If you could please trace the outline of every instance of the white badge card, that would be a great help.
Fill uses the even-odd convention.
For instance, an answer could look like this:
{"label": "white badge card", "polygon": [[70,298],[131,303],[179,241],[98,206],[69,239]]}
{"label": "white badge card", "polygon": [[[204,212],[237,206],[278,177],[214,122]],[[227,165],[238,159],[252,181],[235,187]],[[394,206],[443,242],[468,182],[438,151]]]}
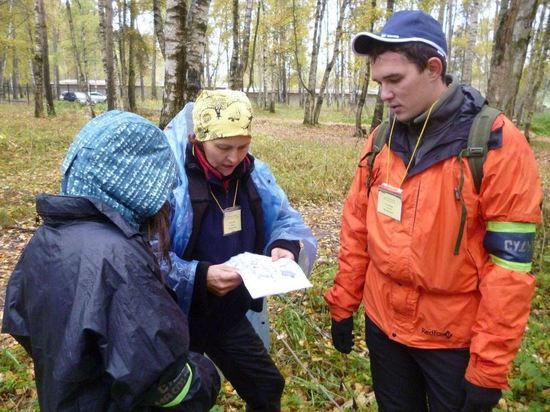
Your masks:
{"label": "white badge card", "polygon": [[224,236],[232,234],[238,232],[242,230],[241,221],[241,209],[239,206],[227,208],[223,210],[223,234]]}
{"label": "white badge card", "polygon": [[403,190],[399,188],[394,187],[385,183],[384,183],[379,186],[377,207],[377,211],[398,221],[401,221],[402,209],[402,198]]}

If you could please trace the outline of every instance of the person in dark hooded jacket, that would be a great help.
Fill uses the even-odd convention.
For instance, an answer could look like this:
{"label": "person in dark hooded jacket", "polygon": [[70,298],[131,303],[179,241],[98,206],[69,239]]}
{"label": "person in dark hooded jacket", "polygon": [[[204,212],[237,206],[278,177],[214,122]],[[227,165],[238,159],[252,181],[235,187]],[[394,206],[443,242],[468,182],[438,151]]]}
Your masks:
{"label": "person in dark hooded jacket", "polygon": [[220,388],[219,375],[211,361],[201,355],[189,351],[189,337],[187,319],[180,309],[171,291],[165,284],[149,242],[153,237],[158,241],[160,254],[167,254],[169,249],[168,234],[169,204],[167,199],[175,179],[175,161],[163,133],[152,123],[135,114],[111,111],[89,122],[81,131],[69,149],[62,166],[63,177],[61,195],[37,195],[37,211],[43,221],[23,252],[8,283],[2,332],[11,334],[33,358],[40,407],[42,411],[152,411],[158,408],[182,411],[206,411],[213,405]]}

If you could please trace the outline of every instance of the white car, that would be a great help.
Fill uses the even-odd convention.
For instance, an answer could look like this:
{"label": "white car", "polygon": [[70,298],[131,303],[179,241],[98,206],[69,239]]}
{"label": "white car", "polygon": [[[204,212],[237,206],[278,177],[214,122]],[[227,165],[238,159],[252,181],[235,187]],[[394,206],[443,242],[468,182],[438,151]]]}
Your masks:
{"label": "white car", "polygon": [[93,91],[89,93],[92,103],[101,103],[106,102],[107,98],[108,97],[98,92]]}
{"label": "white car", "polygon": [[[101,103],[105,102],[107,100],[107,96],[104,95],[98,92],[89,92],[89,96],[92,104]],[[74,92],[76,99],[77,100],[82,104],[86,104],[87,102],[87,98],[85,93],[83,92]]]}

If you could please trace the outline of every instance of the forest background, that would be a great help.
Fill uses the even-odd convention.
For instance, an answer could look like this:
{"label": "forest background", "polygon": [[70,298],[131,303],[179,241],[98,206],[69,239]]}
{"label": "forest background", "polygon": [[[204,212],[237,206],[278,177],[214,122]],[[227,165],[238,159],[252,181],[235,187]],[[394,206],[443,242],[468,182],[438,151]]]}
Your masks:
{"label": "forest background", "polygon": [[[273,355],[288,380],[283,402],[286,410],[376,410],[368,367],[367,349],[362,338],[362,318],[356,317],[356,350],[346,358],[333,349],[330,341],[328,312],[321,297],[335,274],[341,207],[365,134],[382,121],[384,111],[365,59],[352,55],[348,42],[356,32],[378,30],[393,11],[416,7],[430,13],[442,23],[449,41],[449,71],[460,82],[473,84],[521,127],[529,138],[539,162],[546,195],[550,186],[550,131],[548,58],[550,43],[549,0],[435,0],[429,1],[277,0],[0,0],[0,303],[3,307],[3,289],[22,247],[35,230],[34,194],[42,191],[57,192],[59,180],[58,165],[75,134],[89,118],[114,107],[137,112],[163,126],[203,88],[229,88],[245,90],[256,104],[253,152],[272,166],[278,179],[320,240],[319,259],[312,274],[313,289],[271,299]],[[514,366],[509,389],[498,407],[502,410],[545,410],[550,403],[548,321],[548,294],[550,253],[545,246],[548,223],[540,225],[534,265],[539,284],[526,337]],[[0,410],[38,410],[31,361],[8,336],[0,336]],[[57,100],[63,91],[106,92],[107,102],[88,106]],[[225,384],[217,410],[238,410],[243,407],[230,385]]]}

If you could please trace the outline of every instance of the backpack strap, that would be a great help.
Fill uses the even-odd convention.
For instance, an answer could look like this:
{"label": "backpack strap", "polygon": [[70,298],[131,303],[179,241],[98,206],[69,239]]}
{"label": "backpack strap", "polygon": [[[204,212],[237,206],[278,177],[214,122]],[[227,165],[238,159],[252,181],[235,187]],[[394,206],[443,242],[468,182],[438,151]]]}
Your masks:
{"label": "backpack strap", "polygon": [[372,178],[375,158],[382,149],[385,144],[386,136],[389,126],[389,121],[385,119],[380,125],[374,132],[373,141],[372,147],[370,152],[365,155],[367,162],[369,173],[366,184],[369,195],[372,184]]}
{"label": "backpack strap", "polygon": [[[485,104],[481,110],[475,117],[469,132],[467,147],[460,152],[459,156],[459,160],[465,157],[467,158],[474,182],[476,192],[479,193],[483,176],[483,165],[487,155],[488,149],[488,143],[495,118],[502,112]],[[461,160],[460,162],[461,167],[459,185],[455,189],[455,196],[457,200],[461,202],[461,220],[454,251],[454,255],[458,255],[467,217],[467,209],[461,192],[464,184],[464,172]]]}
{"label": "backpack strap", "polygon": [[479,113],[475,117],[469,132],[467,148],[463,150],[462,157],[467,157],[477,193],[479,193],[483,176],[483,165],[487,155],[488,149],[488,143],[494,121],[501,111],[488,105],[484,105]]}

